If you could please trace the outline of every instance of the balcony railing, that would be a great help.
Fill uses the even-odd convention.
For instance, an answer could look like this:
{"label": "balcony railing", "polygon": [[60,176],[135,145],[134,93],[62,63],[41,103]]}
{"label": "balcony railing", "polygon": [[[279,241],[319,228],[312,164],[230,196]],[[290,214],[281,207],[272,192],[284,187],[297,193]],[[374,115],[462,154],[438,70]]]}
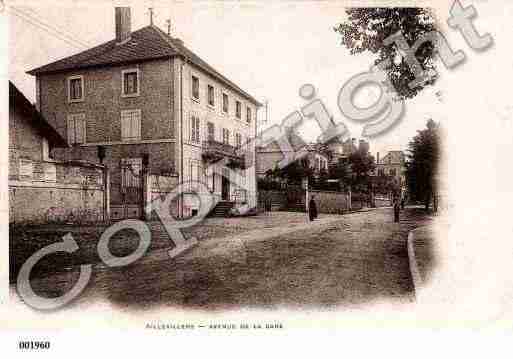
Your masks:
{"label": "balcony railing", "polygon": [[203,149],[202,156],[205,161],[209,163],[220,161],[224,158],[228,158],[230,160],[228,164],[229,167],[245,168],[245,158],[244,154],[239,152],[237,148],[228,144],[212,140],[208,140],[203,142]]}

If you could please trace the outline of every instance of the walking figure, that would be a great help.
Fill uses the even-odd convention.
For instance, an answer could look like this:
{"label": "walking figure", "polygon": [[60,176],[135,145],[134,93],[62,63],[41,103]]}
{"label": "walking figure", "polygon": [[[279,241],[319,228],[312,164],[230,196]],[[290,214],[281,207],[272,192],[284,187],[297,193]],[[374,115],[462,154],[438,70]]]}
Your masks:
{"label": "walking figure", "polygon": [[394,222],[397,223],[399,222],[400,207],[400,203],[398,198],[394,198],[394,202],[393,206],[394,210]]}
{"label": "walking figure", "polygon": [[309,217],[310,221],[313,221],[316,217],[317,219],[317,208],[316,204],[314,200],[315,196],[312,195],[312,196],[309,202]]}

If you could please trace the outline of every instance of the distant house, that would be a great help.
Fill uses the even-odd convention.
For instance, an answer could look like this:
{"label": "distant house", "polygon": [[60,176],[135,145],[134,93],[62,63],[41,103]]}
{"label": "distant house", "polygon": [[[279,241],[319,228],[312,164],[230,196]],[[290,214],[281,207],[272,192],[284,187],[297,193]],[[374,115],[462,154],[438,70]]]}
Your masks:
{"label": "distant house", "polygon": [[404,152],[399,150],[394,151],[389,151],[386,156],[380,159],[380,155],[381,154],[377,153],[376,162],[376,167],[373,173],[374,176],[386,176],[394,178],[397,184],[401,186],[405,186],[405,173],[406,169],[405,164],[405,157]]}
{"label": "distant house", "polygon": [[50,220],[66,220],[70,216],[79,217],[86,210],[96,218],[89,218],[95,220],[101,219],[103,212],[102,170],[84,163],[63,163],[55,160],[50,156],[53,148],[68,148],[66,140],[46,120],[12,82],[9,82],[9,201],[10,207],[9,216],[10,222],[46,222]]}
{"label": "distant house", "polygon": [[[316,144],[306,144],[301,138],[292,131],[289,135],[289,142],[292,146],[291,157],[297,151],[304,149],[308,152],[304,158],[308,159],[310,165],[314,170],[314,174],[319,174],[323,170],[328,171],[329,160],[328,156],[320,150]],[[257,147],[256,152],[256,173],[259,178],[265,177],[267,172],[276,168],[285,155],[277,142],[273,142],[268,145],[261,147]]]}
{"label": "distant house", "polygon": [[338,138],[335,138],[327,144],[328,149],[331,154],[330,159],[330,165],[334,165],[340,162],[347,162],[350,155],[358,150],[368,152],[370,147],[369,143],[362,139],[360,139],[357,147],[356,142],[356,138],[349,138],[344,141]]}
{"label": "distant house", "polygon": [[[174,209],[181,216],[190,216],[199,210],[193,181],[204,182],[210,193],[227,202],[246,201],[251,205],[256,205],[256,181],[254,167],[245,166],[244,156],[236,150],[242,147],[254,157],[254,148],[244,145],[256,135],[257,108],[262,104],[186,47],[182,40],[168,35],[152,24],[135,31],[131,30],[130,7],[115,7],[116,30],[114,39],[103,44],[27,72],[36,77],[37,105],[43,115],[49,119],[59,133],[66,138],[72,147],[55,151],[56,159],[81,159],[106,165],[110,170],[111,211],[116,218],[140,217],[143,206],[141,171],[143,167],[151,174],[176,179],[176,183],[187,183],[186,193],[176,202]],[[206,169],[212,162],[226,158],[230,160],[237,175],[229,177],[231,172],[206,174]]]}

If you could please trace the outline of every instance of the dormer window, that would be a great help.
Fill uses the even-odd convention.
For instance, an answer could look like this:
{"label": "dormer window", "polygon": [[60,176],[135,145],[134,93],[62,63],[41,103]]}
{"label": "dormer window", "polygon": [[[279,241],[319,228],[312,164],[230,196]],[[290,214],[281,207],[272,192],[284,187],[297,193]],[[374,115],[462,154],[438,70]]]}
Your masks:
{"label": "dormer window", "polygon": [[130,97],[139,96],[140,91],[139,70],[137,69],[132,69],[128,70],[122,70],[122,97]]}
{"label": "dormer window", "polygon": [[84,100],[84,91],[83,76],[73,76],[68,78],[68,101],[71,102],[80,102]]}

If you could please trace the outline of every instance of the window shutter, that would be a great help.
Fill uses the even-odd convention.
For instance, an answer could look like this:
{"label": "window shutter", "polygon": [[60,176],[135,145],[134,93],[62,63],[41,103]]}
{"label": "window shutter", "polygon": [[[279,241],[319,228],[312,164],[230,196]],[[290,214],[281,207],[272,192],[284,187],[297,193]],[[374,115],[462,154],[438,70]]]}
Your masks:
{"label": "window shutter", "polygon": [[75,142],[75,132],[74,120],[72,116],[70,115],[68,118],[67,125],[68,144],[74,144]]}
{"label": "window shutter", "polygon": [[189,137],[188,137],[191,142],[195,141],[194,140],[194,130],[193,132],[194,124],[194,116],[191,115],[190,118],[190,125],[188,127],[190,132],[189,133]]}
{"label": "window shutter", "polygon": [[80,143],[85,143],[86,141],[86,126],[85,115],[82,115],[80,119],[78,120],[79,124],[80,131],[80,135],[77,135],[77,142]]}
{"label": "window shutter", "polygon": [[122,112],[121,115],[121,134],[122,140],[127,140],[130,134],[129,131],[130,127],[129,118],[126,114]]}
{"label": "window shutter", "polygon": [[200,140],[200,120],[201,119],[197,118],[196,125],[196,134],[197,138],[196,139],[199,144]]}
{"label": "window shutter", "polygon": [[133,138],[140,139],[141,137],[141,120],[142,122],[141,115],[141,111],[139,110],[135,110],[133,116],[133,123],[134,121],[133,127],[134,131],[133,136]]}

